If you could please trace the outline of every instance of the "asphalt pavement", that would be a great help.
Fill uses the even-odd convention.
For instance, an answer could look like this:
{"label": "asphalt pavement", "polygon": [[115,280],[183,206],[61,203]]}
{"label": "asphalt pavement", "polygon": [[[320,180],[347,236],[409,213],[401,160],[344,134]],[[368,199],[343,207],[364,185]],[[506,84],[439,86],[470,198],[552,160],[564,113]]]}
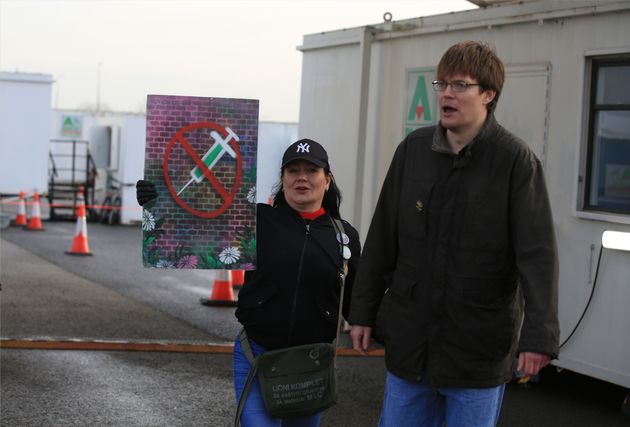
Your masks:
{"label": "asphalt pavement", "polygon": [[[206,307],[198,301],[210,295],[214,278],[213,272],[145,269],[141,266],[140,227],[87,224],[91,257],[73,257],[65,254],[72,242],[75,228],[74,222],[44,222],[45,232],[30,232],[12,227],[0,230],[0,335],[4,344],[10,340],[62,340],[182,343],[229,346],[239,329],[232,307]],[[235,406],[232,386],[230,354],[216,353],[11,349],[3,344],[0,354],[0,426],[77,426],[92,425],[123,426],[231,426]],[[621,413],[620,406],[626,389],[567,371],[557,372],[554,367],[544,370],[539,383],[523,385],[512,383],[508,385],[499,426],[547,426],[630,426],[630,419]],[[340,357],[338,375],[340,398],[338,404],[324,414],[321,426],[377,426],[385,372],[381,357]]]}

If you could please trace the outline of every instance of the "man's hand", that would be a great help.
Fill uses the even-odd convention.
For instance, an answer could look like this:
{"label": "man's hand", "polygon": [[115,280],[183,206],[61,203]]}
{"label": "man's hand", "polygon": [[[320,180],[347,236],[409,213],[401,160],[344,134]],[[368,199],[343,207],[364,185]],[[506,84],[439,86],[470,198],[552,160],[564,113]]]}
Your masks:
{"label": "man's hand", "polygon": [[353,349],[363,355],[367,355],[367,351],[371,350],[370,342],[371,338],[372,328],[367,326],[353,325],[350,334],[352,338],[353,345]]}
{"label": "man's hand", "polygon": [[153,183],[149,181],[143,180],[138,180],[136,186],[136,191],[137,189],[136,195],[138,203],[142,206],[151,201],[157,198],[157,192]]}
{"label": "man's hand", "polygon": [[527,376],[531,376],[536,375],[544,367],[548,365],[550,361],[550,357],[546,354],[530,352],[521,352],[519,355],[518,362],[517,371],[522,373]]}

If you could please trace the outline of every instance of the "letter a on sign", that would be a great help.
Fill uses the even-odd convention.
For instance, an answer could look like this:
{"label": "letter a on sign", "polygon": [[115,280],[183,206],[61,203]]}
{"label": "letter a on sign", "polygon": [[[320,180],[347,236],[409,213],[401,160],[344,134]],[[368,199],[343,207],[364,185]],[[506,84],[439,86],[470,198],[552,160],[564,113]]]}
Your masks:
{"label": "letter a on sign", "polygon": [[431,87],[431,83],[434,79],[435,71],[432,69],[420,69],[408,70],[407,75],[406,102],[405,109],[406,113],[405,122],[405,135],[419,127],[434,125],[437,121],[437,97]]}
{"label": "letter a on sign", "polygon": [[419,75],[417,80],[413,99],[412,100],[408,114],[407,121],[431,121],[431,109],[429,103],[425,78],[425,75]]}

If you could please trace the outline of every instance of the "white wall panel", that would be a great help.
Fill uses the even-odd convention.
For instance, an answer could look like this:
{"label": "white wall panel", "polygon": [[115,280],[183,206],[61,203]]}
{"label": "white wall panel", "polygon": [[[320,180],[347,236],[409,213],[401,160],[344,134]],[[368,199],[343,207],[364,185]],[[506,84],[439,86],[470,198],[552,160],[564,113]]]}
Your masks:
{"label": "white wall panel", "polygon": [[42,74],[10,73],[0,72],[0,193],[16,194],[20,191],[34,191],[43,192],[47,190],[48,151],[50,114],[52,90],[52,76]]}

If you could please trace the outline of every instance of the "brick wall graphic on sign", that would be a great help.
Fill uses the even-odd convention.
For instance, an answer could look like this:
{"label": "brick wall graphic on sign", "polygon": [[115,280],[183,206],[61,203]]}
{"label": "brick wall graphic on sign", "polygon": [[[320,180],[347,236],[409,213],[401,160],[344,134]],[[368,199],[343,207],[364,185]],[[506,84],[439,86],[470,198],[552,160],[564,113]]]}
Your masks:
{"label": "brick wall graphic on sign", "polygon": [[143,263],[145,267],[200,269],[235,269],[250,270],[255,268],[256,240],[256,171],[258,128],[258,100],[149,95],[147,101],[147,117],[145,167],[145,179],[155,183],[159,198],[144,207],[142,224],[143,234]]}

